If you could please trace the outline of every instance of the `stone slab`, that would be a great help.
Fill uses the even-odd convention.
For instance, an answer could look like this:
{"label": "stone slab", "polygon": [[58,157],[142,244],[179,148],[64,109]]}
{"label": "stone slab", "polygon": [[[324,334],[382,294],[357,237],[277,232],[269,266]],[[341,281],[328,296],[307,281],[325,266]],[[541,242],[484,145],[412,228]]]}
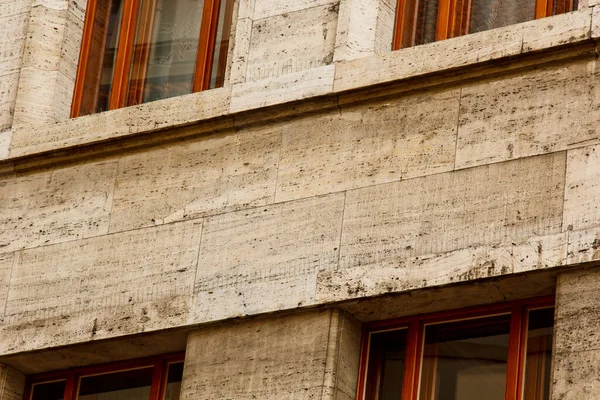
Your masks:
{"label": "stone slab", "polygon": [[600,205],[598,199],[600,199],[600,146],[590,146],[578,149],[569,150],[567,154],[567,164],[564,213],[563,218],[563,226],[568,229],[575,230],[579,230],[600,225]]}
{"label": "stone slab", "polygon": [[0,400],[22,400],[24,395],[26,380],[26,376],[13,367],[4,364],[0,364]]}
{"label": "stone slab", "polygon": [[[224,399],[248,400],[253,399],[332,399],[326,393],[328,378],[335,378],[337,346],[337,341],[331,341],[332,331],[339,329],[339,323],[332,318],[332,311],[326,310],[249,321],[239,324],[231,324],[199,330],[190,334],[187,347],[181,399],[215,400]],[[328,376],[327,371],[334,374]]]}
{"label": "stone slab", "polygon": [[250,82],[234,85],[232,89],[230,111],[232,113],[251,110],[269,106],[291,102],[313,97],[329,94],[332,92],[333,82],[335,68],[334,64],[320,67],[298,72],[286,74],[264,81]]}
{"label": "stone slab", "polygon": [[600,351],[596,350],[592,351],[572,352],[558,352],[554,348],[552,381],[551,390],[551,400],[572,400],[595,399],[600,391]]}
{"label": "stone slab", "polygon": [[[248,57],[246,79],[249,82],[274,78],[327,65],[333,61],[333,55],[338,15],[338,4],[326,4],[326,5],[283,14],[253,21]],[[284,2],[278,1],[277,4],[294,4],[297,2]],[[264,2],[259,0],[256,5]]]}
{"label": "stone slab", "polygon": [[65,33],[65,28],[68,13],[66,9],[49,8],[42,5],[34,5],[31,10],[23,59],[23,67],[32,67],[38,70],[54,71],[58,70],[58,66],[61,55],[62,46]]}
{"label": "stone slab", "polygon": [[10,130],[12,125],[15,105],[17,94],[18,85],[20,73],[16,72],[8,75],[4,75],[0,77],[0,130],[5,131]]}
{"label": "stone slab", "polygon": [[299,11],[331,4],[337,4],[340,0],[299,0],[291,1],[269,0],[255,0],[253,16],[254,21],[279,15],[291,13]]}
{"label": "stone slab", "polygon": [[30,350],[64,345],[174,327],[182,324],[187,320],[199,250],[202,225],[201,220],[175,224],[49,246],[24,251],[13,271],[4,324],[0,326],[0,353],[15,353]]}
{"label": "stone slab", "polygon": [[0,160],[2,160],[8,158],[10,147],[12,135],[12,131],[11,130],[7,130],[3,132],[0,132]]}
{"label": "stone slab", "polygon": [[5,4],[15,4],[15,9],[5,9],[0,5],[0,75],[4,80],[6,75],[10,75],[19,72],[22,64],[22,60],[29,17],[28,7],[17,7],[20,5],[24,5],[25,1],[13,1]]}
{"label": "stone slab", "polygon": [[15,257],[15,253],[5,253],[0,255],[0,324],[3,319],[10,283],[11,275],[13,267]]}
{"label": "stone slab", "polygon": [[592,94],[597,79],[594,62],[579,61],[542,68],[485,81],[462,88],[456,159],[457,168],[468,167],[563,150],[574,147],[580,147],[599,140],[595,121],[599,115],[599,96]]}
{"label": "stone slab", "polygon": [[541,236],[561,232],[565,162],[565,152],[549,155],[430,176],[348,191],[345,209],[341,256],[341,268],[370,265],[395,266],[400,259],[429,254],[442,253],[480,244],[490,244],[505,240],[520,240],[534,236]]}
{"label": "stone slab", "polygon": [[596,228],[592,228],[582,231],[568,231],[568,254],[567,261],[568,265],[575,265],[600,260],[600,229]]}
{"label": "stone slab", "polygon": [[459,93],[456,89],[438,92],[433,91],[399,97],[387,101],[352,107],[347,107],[324,114],[312,115],[294,120],[284,125],[283,145],[280,162],[276,200],[281,201],[351,189],[453,170],[456,141],[456,121],[458,117]]}
{"label": "stone slab", "polygon": [[342,63],[337,66],[334,87],[334,92],[341,92],[360,87],[384,83],[475,64],[485,61],[495,60],[539,50],[562,44],[576,44],[590,39],[591,9],[587,8],[578,11],[487,31],[472,34],[380,55],[368,57]]}
{"label": "stone slab", "polygon": [[250,48],[250,41],[252,33],[252,27],[253,21],[249,18],[244,18],[242,19],[238,19],[236,23],[236,34],[234,39],[235,43],[233,47],[233,51],[231,60],[230,86],[240,83],[246,82],[246,74],[248,62],[248,56]]}
{"label": "stone slab", "polygon": [[272,203],[274,197],[281,136],[281,129],[265,127],[255,129],[247,128],[240,131],[227,131],[222,133],[128,155],[120,159],[112,210],[110,231],[115,232],[228,212]]}
{"label": "stone slab", "polygon": [[322,197],[315,197],[304,200],[273,205],[207,218],[204,227],[199,265],[195,285],[196,294],[195,317],[198,322],[223,319],[243,315],[250,315],[285,309],[290,309],[313,304],[316,275],[318,271],[337,267],[344,197],[343,193]]}
{"label": "stone slab", "polygon": [[113,198],[113,187],[117,169],[117,162],[101,162],[70,167],[20,176],[0,182],[0,208],[2,212],[0,219],[0,253],[41,246],[100,235],[107,233]]}

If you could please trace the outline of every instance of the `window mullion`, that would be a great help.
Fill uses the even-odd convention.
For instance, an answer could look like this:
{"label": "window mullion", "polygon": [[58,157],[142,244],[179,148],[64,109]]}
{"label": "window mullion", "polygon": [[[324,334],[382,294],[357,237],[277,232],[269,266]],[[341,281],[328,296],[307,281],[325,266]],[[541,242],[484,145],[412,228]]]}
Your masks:
{"label": "window mullion", "polygon": [[154,367],[151,387],[149,400],[160,400],[162,395],[163,385],[163,376],[165,372],[164,364],[165,366],[165,361],[161,359],[157,361]]}
{"label": "window mullion", "polygon": [[199,40],[194,78],[193,92],[204,90],[209,88],[210,84],[210,75],[217,30],[220,0],[205,0]]}
{"label": "window mullion", "polygon": [[444,40],[450,37],[449,34],[452,28],[452,10],[454,7],[455,0],[439,0],[438,9],[438,14],[436,28],[436,41]]}
{"label": "window mullion", "polygon": [[64,400],[76,400],[77,398],[77,381],[78,377],[72,370],[67,376],[64,394]]}
{"label": "window mullion", "polygon": [[419,320],[415,319],[409,323],[408,330],[408,334],[405,361],[405,371],[403,379],[402,399],[411,400],[416,400],[418,397],[418,392],[422,354],[424,325]]}
{"label": "window mullion", "polygon": [[535,15],[535,19],[543,18],[549,15],[551,15],[552,5],[552,0],[536,0]]}
{"label": "window mullion", "polygon": [[139,0],[130,0],[125,3],[121,24],[114,71],[112,83],[112,87],[109,107],[111,110],[125,106],[126,100],[131,62],[135,37],[139,5]]}
{"label": "window mullion", "polygon": [[511,316],[509,340],[508,357],[507,364],[506,381],[505,400],[518,400],[520,396],[518,392],[520,375],[519,375],[521,367],[523,350],[521,341],[522,333],[525,324],[524,317],[524,310],[522,304],[515,304],[512,309]]}

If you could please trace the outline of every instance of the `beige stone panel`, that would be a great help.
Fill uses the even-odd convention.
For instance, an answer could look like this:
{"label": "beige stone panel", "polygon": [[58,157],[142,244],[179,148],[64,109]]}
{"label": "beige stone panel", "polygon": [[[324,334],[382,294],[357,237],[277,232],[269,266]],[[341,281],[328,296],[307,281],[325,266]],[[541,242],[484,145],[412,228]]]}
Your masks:
{"label": "beige stone panel", "polygon": [[[71,2],[69,5],[69,9],[65,26],[65,32],[61,48],[61,54],[58,66],[58,70],[66,77],[74,82],[76,79],[80,53],[82,34],[83,36],[83,23],[84,13],[77,7],[79,3]],[[72,97],[73,93],[72,88],[70,91]],[[69,104],[71,100],[69,99]]]}
{"label": "beige stone panel", "polygon": [[278,15],[299,11],[331,4],[337,4],[340,0],[298,0],[292,1],[270,0],[255,0],[254,13],[254,20],[258,20]]}
{"label": "beige stone panel", "polygon": [[491,244],[507,240],[519,240],[534,236],[542,236],[560,231],[562,219],[565,153],[558,153],[546,156],[520,160],[370,187],[348,192],[345,209],[341,256],[341,266],[345,268],[370,264],[383,265],[394,264],[399,259],[437,253],[443,253],[480,244]]}
{"label": "beige stone panel", "polygon": [[325,310],[250,321],[203,329],[190,334],[187,347],[181,399],[234,399],[238,400],[255,399],[344,399],[340,396],[333,397],[338,371],[344,362],[339,358],[342,349],[341,342],[348,338],[346,320],[339,311]]}
{"label": "beige stone panel", "polygon": [[112,204],[114,179],[117,171],[117,164],[112,162],[76,166],[17,177],[0,182],[0,208],[3,212],[0,216],[0,252],[9,252],[20,249],[29,248],[105,234],[108,230],[109,216]]}
{"label": "beige stone panel", "polygon": [[[197,301],[195,312],[196,321],[218,320],[235,316],[256,314],[314,304],[315,279],[318,271],[337,267],[341,224],[344,201],[343,193],[263,207],[207,218],[204,227],[199,266],[195,286]],[[214,307],[215,301],[219,302],[219,307]]]}
{"label": "beige stone panel", "polygon": [[600,8],[596,6],[600,5],[600,0],[589,0],[590,3],[593,3],[592,14],[592,18],[591,37],[595,39],[600,37]]}
{"label": "beige stone panel", "polygon": [[[375,54],[384,54],[392,50],[393,38],[395,27],[395,21],[396,13],[395,9],[396,3],[388,0],[379,0],[378,9],[377,22],[375,34]],[[393,3],[392,7],[387,3]]]}
{"label": "beige stone panel", "polygon": [[575,265],[588,262],[600,260],[600,228],[591,228],[583,231],[568,231],[569,243],[567,263],[570,265]]}
{"label": "beige stone panel", "polygon": [[65,26],[67,18],[67,9],[60,9],[48,8],[42,5],[32,6],[29,22],[23,61],[23,66],[49,71],[53,71],[57,70],[61,54],[62,45],[65,32]]}
{"label": "beige stone panel", "polygon": [[4,315],[4,310],[5,306],[10,283],[11,274],[14,262],[15,254],[13,253],[5,253],[0,255],[0,323],[2,322]]}
{"label": "beige stone panel", "polygon": [[0,353],[12,353],[175,327],[182,324],[187,320],[198,257],[202,224],[200,220],[70,242],[24,251],[20,262],[14,266],[4,325],[0,326],[0,335],[7,340],[0,341]]}
{"label": "beige stone panel", "polygon": [[19,80],[20,73],[18,72],[7,75],[0,75],[0,130],[6,130],[10,129],[12,124]]}
{"label": "beige stone panel", "polygon": [[444,253],[431,254],[414,257],[399,257],[375,263],[321,272],[317,279],[317,303],[323,303],[375,296],[470,281],[479,279],[496,277],[562,266],[566,264],[567,244],[567,233],[561,233],[512,242],[512,238],[503,242],[486,245],[474,245],[466,248]]}
{"label": "beige stone panel", "polygon": [[52,114],[55,120],[60,121],[64,121],[70,119],[75,81],[62,74],[60,71],[57,75],[56,87],[52,104]]}
{"label": "beige stone panel", "polygon": [[[28,129],[21,129],[14,132],[10,156],[15,157],[113,139],[125,137],[134,134],[145,132],[151,132],[167,128],[174,128],[225,115],[229,109],[230,89],[226,88],[215,89],[120,109],[71,119],[57,123]],[[218,129],[233,125],[233,120],[228,120],[215,123],[214,129]],[[27,92],[29,96],[37,93],[36,97],[44,94],[40,87],[35,87]],[[27,114],[27,118],[33,118],[45,109],[38,107],[31,111],[32,115]],[[26,113],[29,103],[22,106]],[[52,96],[53,92],[46,95]],[[55,76],[51,78],[56,80]]]}
{"label": "beige stone panel", "polygon": [[317,116],[313,115],[292,121],[285,125],[276,199],[280,201],[339,191],[453,170],[456,141],[456,121],[458,117],[459,91],[451,90],[400,97],[383,102],[345,108]]}
{"label": "beige stone panel", "polygon": [[573,352],[557,352],[555,348],[553,360],[553,369],[551,391],[551,400],[589,400],[596,399],[600,391],[600,350]]}
{"label": "beige stone panel", "polygon": [[238,17],[239,19],[243,19],[247,18],[252,19],[254,18],[254,12],[255,4],[256,0],[239,0],[238,13]]}
{"label": "beige stone panel", "polygon": [[14,1],[15,9],[4,9],[0,4],[0,75],[2,80],[6,79],[6,76],[19,72],[22,64],[22,59],[29,17],[28,9],[25,7],[17,7],[26,1]]}
{"label": "beige stone panel", "polygon": [[56,117],[54,115],[54,106],[53,101],[57,83],[60,72],[52,70],[43,70],[33,67],[24,67],[21,70],[18,87],[18,94],[16,98],[13,122],[13,138],[15,146],[23,135],[34,137],[38,141],[44,141],[46,137],[35,132],[35,127],[47,129],[44,125],[48,124],[50,130],[55,128]]}
{"label": "beige stone panel", "polygon": [[26,376],[13,367],[4,364],[0,364],[0,400],[22,400],[24,395],[26,380]]}
{"label": "beige stone panel", "polygon": [[8,158],[10,148],[10,144],[12,136],[12,132],[13,131],[9,130],[8,131],[0,132],[0,160],[2,160]]}
{"label": "beige stone panel", "polygon": [[281,137],[281,130],[268,128],[246,129],[238,133],[231,131],[169,146],[137,153],[120,159],[112,212],[110,232],[119,231],[189,219],[273,203]]}
{"label": "beige stone panel", "polygon": [[479,165],[563,150],[570,147],[580,146],[598,138],[595,120],[598,113],[598,100],[592,97],[590,90],[597,78],[592,73],[595,66],[584,61],[543,68],[486,81],[462,89],[456,160],[457,168]]}
{"label": "beige stone panel", "polygon": [[31,0],[11,0],[5,1],[0,2],[0,17],[7,17],[19,14],[28,13],[31,7]]}
{"label": "beige stone panel", "polygon": [[567,157],[567,165],[563,225],[564,229],[578,230],[592,227],[600,224],[600,146],[591,146],[578,149],[570,150]]}
{"label": "beige stone panel", "polygon": [[73,0],[32,0],[32,4],[34,7],[37,6],[42,6],[50,9],[59,10],[66,10],[70,2],[75,1]]}
{"label": "beige stone panel", "polygon": [[[274,78],[327,65],[333,61],[333,56],[338,16],[338,7],[336,3],[283,14],[254,21],[252,25],[246,80],[250,82]],[[296,2],[284,2],[278,1],[282,4],[293,4]]]}
{"label": "beige stone panel", "polygon": [[540,50],[560,44],[575,43],[590,39],[591,8],[578,11],[510,26],[410,48],[339,64],[336,69],[334,91],[339,92],[365,86],[394,81],[458,67],[463,67],[486,61],[504,58],[536,50]]}
{"label": "beige stone panel", "polygon": [[233,85],[230,110],[232,113],[250,110],[295,101],[332,93],[333,81],[335,69],[334,64],[320,67],[294,73],[287,74],[264,81],[243,83],[241,84]]}
{"label": "beige stone panel", "polygon": [[252,27],[253,21],[249,18],[242,19],[238,19],[236,25],[236,32],[231,65],[230,86],[239,83],[246,82],[246,73],[248,62],[248,55],[250,47],[250,40],[252,33]]}
{"label": "beige stone panel", "polygon": [[348,313],[340,313],[339,320],[339,334],[336,338],[338,342],[337,345],[337,361],[335,364],[335,378],[333,386],[336,390],[336,395],[335,399],[341,400],[346,398],[355,399],[358,380],[358,375],[360,359],[360,353],[362,334],[362,324]]}

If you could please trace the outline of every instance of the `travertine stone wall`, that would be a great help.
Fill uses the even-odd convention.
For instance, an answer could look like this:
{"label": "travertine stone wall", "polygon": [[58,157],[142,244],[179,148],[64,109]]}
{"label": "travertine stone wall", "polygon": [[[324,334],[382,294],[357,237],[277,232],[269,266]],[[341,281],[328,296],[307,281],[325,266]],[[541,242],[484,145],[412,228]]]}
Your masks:
{"label": "travertine stone wall", "polygon": [[272,317],[200,330],[190,333],[187,348],[181,398],[198,400],[235,399],[321,399],[354,400],[357,381],[361,331],[360,324],[347,314],[336,310],[325,310],[278,317]]}
{"label": "travertine stone wall", "polygon": [[[600,392],[600,342],[598,338],[598,315],[600,311],[600,293],[598,289],[600,282],[600,272],[596,269],[591,269],[562,274],[558,278],[555,323],[555,334],[553,354],[552,400],[568,400],[591,399],[596,398]],[[595,252],[600,253],[600,240],[596,238]]]}
{"label": "travertine stone wall", "polygon": [[24,394],[25,384],[25,375],[9,365],[0,364],[0,400],[22,400]]}

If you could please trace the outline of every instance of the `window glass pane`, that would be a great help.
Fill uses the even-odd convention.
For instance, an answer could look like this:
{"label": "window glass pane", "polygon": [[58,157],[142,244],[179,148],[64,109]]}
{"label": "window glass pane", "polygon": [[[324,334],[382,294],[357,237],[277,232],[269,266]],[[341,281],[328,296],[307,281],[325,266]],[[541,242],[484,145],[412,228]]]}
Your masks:
{"label": "window glass pane", "polygon": [[221,0],[218,24],[216,35],[215,45],[213,57],[213,63],[211,73],[210,88],[222,87],[224,83],[224,77],[226,68],[227,54],[229,45],[229,41],[231,22],[231,17],[233,6],[233,0]]}
{"label": "window glass pane", "polygon": [[420,400],[479,400],[484,398],[488,400],[503,400],[505,391],[510,325],[510,315],[498,316],[426,326],[423,363],[421,373]]}
{"label": "window glass pane", "polygon": [[549,307],[548,309],[533,310],[529,312],[529,316],[526,359],[525,364],[525,372],[523,389],[524,393],[523,400],[545,400],[549,399],[551,365],[551,356],[553,333],[554,309]]}
{"label": "window glass pane", "polygon": [[153,366],[148,368],[138,369],[100,375],[90,376],[81,378],[78,398],[81,400],[148,400],[150,395],[153,371]]}
{"label": "window glass pane", "polygon": [[42,383],[33,385],[31,400],[63,400],[66,383],[66,381],[61,381],[46,383]]}
{"label": "window glass pane", "polygon": [[81,109],[80,116],[108,110],[114,69],[121,17],[123,10],[123,0],[107,0],[97,2],[90,46],[85,75]]}
{"label": "window glass pane", "polygon": [[[134,63],[131,74],[128,104],[147,102],[192,93],[193,89],[193,83],[204,0],[155,0],[155,7],[149,16],[140,15],[138,27],[134,52]],[[141,6],[139,11],[143,13],[148,7]],[[144,79],[143,90],[140,84],[140,79]],[[139,97],[135,99],[135,93],[139,93]]]}
{"label": "window glass pane", "polygon": [[[438,14],[438,0],[421,0],[418,4],[415,27],[415,45],[430,43],[436,41],[436,29]],[[403,40],[403,47],[409,47],[404,44],[405,40]]]}
{"label": "window glass pane", "polygon": [[370,338],[369,351],[369,361],[367,373],[366,399],[371,400],[401,400],[402,385],[404,373],[407,336],[407,329],[373,333]]}
{"label": "window glass pane", "polygon": [[168,368],[167,384],[166,387],[164,399],[167,400],[178,400],[180,395],[181,386],[183,369],[183,362],[180,363],[170,364]]}
{"label": "window glass pane", "polygon": [[532,20],[535,18],[535,0],[472,0],[469,33],[472,33],[497,28]]}

